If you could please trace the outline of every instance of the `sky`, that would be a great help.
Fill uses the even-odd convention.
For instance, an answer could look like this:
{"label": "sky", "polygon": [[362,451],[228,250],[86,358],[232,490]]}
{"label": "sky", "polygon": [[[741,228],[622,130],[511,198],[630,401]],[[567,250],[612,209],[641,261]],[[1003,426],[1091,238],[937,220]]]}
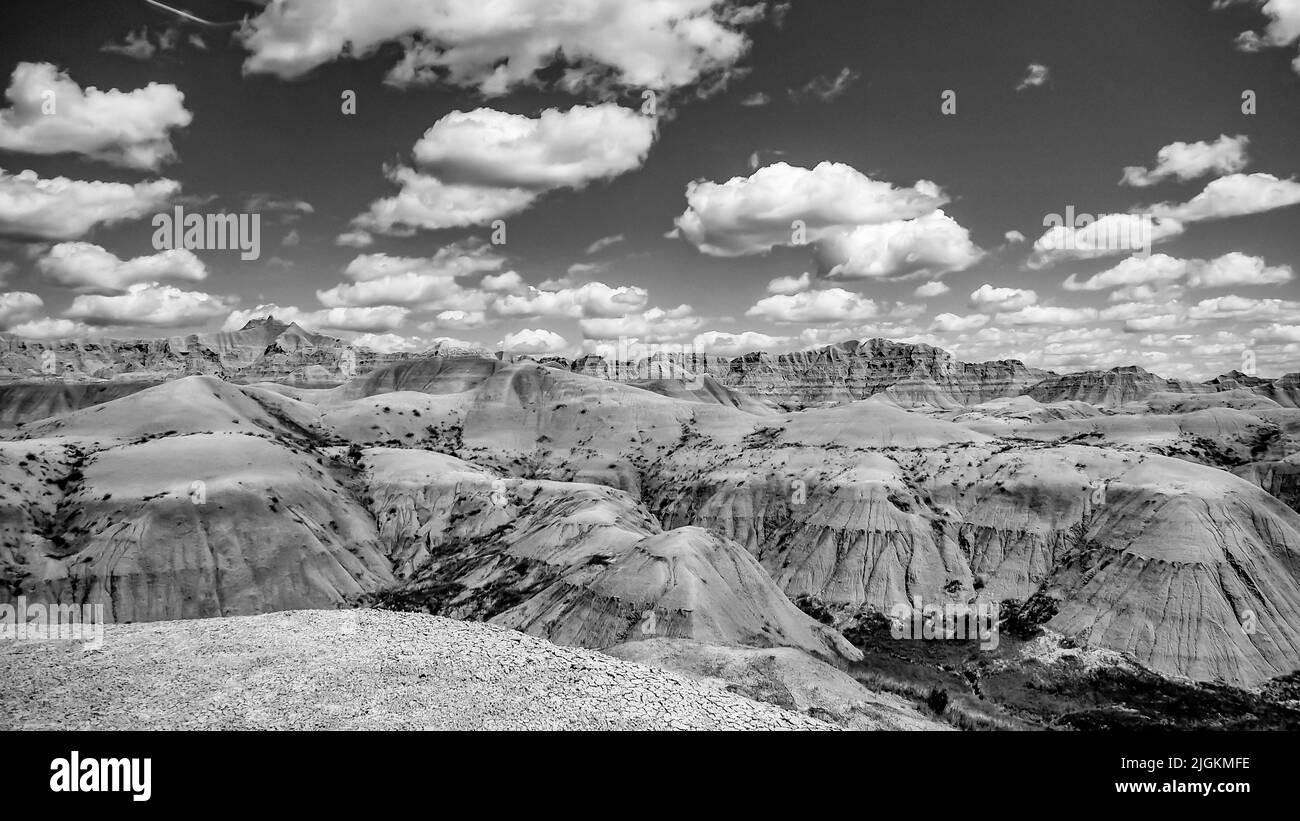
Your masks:
{"label": "sky", "polygon": [[[0,41],[0,330],[31,338],[171,336],[234,329],[268,314],[384,351],[464,344],[529,355],[701,350],[726,355],[797,350],[871,336],[939,345],[967,362],[1012,358],[1060,372],[1138,365],[1169,377],[1206,378],[1240,368],[1271,377],[1300,369],[1300,0],[943,0],[749,2],[580,0],[171,0],[6,0]],[[184,215],[257,217],[256,259],[202,231],[167,243],[177,207]]]}

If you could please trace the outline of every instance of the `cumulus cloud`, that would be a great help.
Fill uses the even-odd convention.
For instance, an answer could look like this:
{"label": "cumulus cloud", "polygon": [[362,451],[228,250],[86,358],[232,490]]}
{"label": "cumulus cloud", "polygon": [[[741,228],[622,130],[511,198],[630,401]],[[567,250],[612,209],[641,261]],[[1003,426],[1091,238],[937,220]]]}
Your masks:
{"label": "cumulus cloud", "polygon": [[1043,268],[1068,259],[1090,259],[1135,252],[1180,236],[1186,231],[1186,226],[1180,221],[1170,218],[1157,219],[1145,213],[1104,214],[1090,220],[1079,214],[1076,225],[1052,224],[1034,244],[1032,253],[1027,263],[1030,268]]}
{"label": "cumulus cloud", "polygon": [[952,333],[976,330],[984,326],[991,320],[987,314],[976,314],[964,316],[960,316],[950,313],[942,313],[935,316],[930,327],[931,332]]}
{"label": "cumulus cloud", "polygon": [[557,353],[566,349],[568,344],[564,337],[557,333],[546,329],[522,329],[515,332],[507,334],[497,343],[497,347],[510,353],[535,355],[542,354]]}
{"label": "cumulus cloud", "polygon": [[627,337],[648,343],[655,343],[676,341],[697,330],[702,323],[702,319],[694,315],[690,305],[681,305],[671,309],[653,308],[623,317],[582,319],[578,324],[587,340],[610,340]]}
{"label": "cumulus cloud", "polygon": [[694,336],[692,343],[695,348],[704,352],[724,356],[735,356],[755,351],[764,351],[771,352],[789,348],[793,343],[793,338],[772,336],[762,332],[750,331],[736,333],[708,331]]}
{"label": "cumulus cloud", "polygon": [[98,181],[82,181],[61,177],[43,179],[30,169],[13,175],[0,168],[0,235],[51,240],[68,240],[80,238],[99,225],[137,219],[161,209],[180,189],[179,183],[165,179],[130,184]]}
{"label": "cumulus cloud", "polygon": [[1095,322],[1100,317],[1097,309],[1083,308],[1055,307],[1036,305],[1029,305],[1018,310],[998,314],[998,322],[1010,325],[1042,325],[1061,326]]}
{"label": "cumulus cloud", "polygon": [[931,281],[918,286],[914,291],[914,295],[920,298],[931,298],[943,295],[948,293],[952,290],[948,285],[940,281]]}
{"label": "cumulus cloud", "polygon": [[542,290],[529,286],[520,293],[499,296],[491,303],[491,310],[497,315],[505,317],[587,318],[617,318],[641,310],[645,307],[648,297],[646,289],[635,286],[610,286],[600,282],[590,282],[580,286],[551,291]]}
{"label": "cumulus cloud", "polygon": [[916,276],[933,276],[947,272],[965,270],[983,258],[984,252],[971,241],[969,231],[940,210],[918,218],[857,227],[845,233],[826,236],[817,248],[817,256],[827,277],[834,279],[886,279]]}
{"label": "cumulus cloud", "polygon": [[1150,207],[1150,211],[1154,216],[1184,222],[1200,222],[1261,213],[1300,204],[1300,184],[1294,180],[1283,180],[1266,173],[1247,174],[1234,174],[1217,179],[1207,184],[1203,191],[1185,203],[1164,203]]}
{"label": "cumulus cloud", "polygon": [[876,303],[858,294],[838,288],[831,288],[826,290],[810,291],[787,295],[778,294],[761,299],[746,312],[746,316],[765,319],[777,323],[835,323],[860,322],[877,316],[880,310]]}
{"label": "cumulus cloud", "polygon": [[1031,290],[995,287],[987,283],[970,294],[969,302],[972,307],[985,312],[994,313],[1017,311],[1037,303],[1038,299],[1037,293]]}
{"label": "cumulus cloud", "polygon": [[0,293],[0,329],[8,329],[10,325],[27,321],[38,315],[44,307],[43,300],[34,293],[19,291]]}
{"label": "cumulus cloud", "polygon": [[579,189],[596,180],[607,179],[641,167],[657,135],[656,121],[628,108],[609,103],[592,106],[576,106],[566,111],[547,109],[535,118],[482,108],[467,112],[454,111],[440,119],[414,145],[413,156],[418,168],[398,165],[387,170],[390,180],[401,187],[397,195],[377,201],[354,221],[354,232],[395,233],[483,224],[523,211],[550,190]]}
{"label": "cumulus cloud", "polygon": [[846,164],[823,162],[810,170],[780,162],[756,170],[750,177],[735,177],[722,184],[701,180],[689,182],[686,190],[687,210],[675,220],[676,231],[705,254],[728,257],[767,252],[776,247],[796,244],[794,221],[799,220],[806,229],[806,241],[813,242],[833,232],[849,230],[857,226],[911,219],[930,214],[949,201],[936,184],[923,180],[906,189],[872,179]]}
{"label": "cumulus cloud", "polygon": [[768,294],[790,295],[809,290],[812,285],[811,275],[806,271],[798,277],[783,276],[770,280],[767,287]]}
{"label": "cumulus cloud", "polygon": [[398,86],[439,83],[472,88],[487,96],[503,94],[518,86],[538,84],[537,72],[560,62],[566,67],[561,84],[572,91],[611,84],[664,91],[691,85],[728,71],[746,54],[750,43],[742,28],[762,18],[766,7],[742,7],[716,0],[659,0],[653,3],[627,3],[622,0],[500,0],[488,4],[466,0],[388,0],[379,11],[370,0],[271,0],[263,10],[244,24],[239,37],[249,54],[244,66],[246,73],[270,73],[286,79],[299,78],[316,67],[344,56],[362,59],[386,43],[400,43],[404,53],[385,81]]}
{"label": "cumulus cloud", "polygon": [[93,333],[93,329],[89,326],[69,319],[43,317],[17,324],[9,328],[9,332],[24,338],[39,339],[54,339],[84,337]]}
{"label": "cumulus cloud", "polygon": [[251,320],[273,316],[281,321],[295,323],[309,329],[317,329],[378,333],[395,330],[409,317],[409,309],[399,306],[342,307],[311,311],[303,310],[295,306],[282,306],[275,304],[261,304],[253,308],[231,311],[222,326],[222,330],[233,331],[241,328]]}
{"label": "cumulus cloud", "polygon": [[[1216,8],[1245,3],[1259,6],[1262,12],[1270,19],[1262,32],[1250,31],[1241,32],[1236,41],[1238,48],[1247,52],[1256,52],[1266,48],[1289,47],[1300,41],[1300,4],[1292,0],[1216,0]],[[1292,64],[1295,71],[1300,75],[1300,55],[1297,55]]]}
{"label": "cumulus cloud", "polygon": [[1238,172],[1245,168],[1249,161],[1247,153],[1249,138],[1244,135],[1233,136],[1222,135],[1213,142],[1202,141],[1193,143],[1174,142],[1159,149],[1154,167],[1131,166],[1125,168],[1122,183],[1133,187],[1147,187],[1171,178],[1183,181],[1195,179],[1212,174],[1219,176]]}
{"label": "cumulus cloud", "polygon": [[321,303],[328,307],[361,307],[383,305],[422,305],[452,309],[482,309],[482,302],[458,282],[458,278],[480,273],[494,272],[502,268],[506,259],[487,244],[452,244],[441,249],[430,257],[402,257],[380,253],[359,255],[350,262],[343,273],[354,282],[339,285],[316,294]]}
{"label": "cumulus cloud", "polygon": [[11,106],[0,111],[0,149],[22,153],[46,155],[73,153],[127,168],[156,170],[175,157],[169,131],[189,125],[193,116],[184,106],[184,95],[174,85],[153,83],[132,91],[84,89],[52,64],[22,62],[14,69],[6,94]]}
{"label": "cumulus cloud", "polygon": [[56,284],[88,293],[110,293],[126,291],[131,285],[171,279],[194,281],[203,280],[207,275],[206,268],[200,259],[187,249],[173,249],[124,261],[100,246],[83,242],[68,242],[55,245],[37,261],[37,267],[44,276]]}
{"label": "cumulus cloud", "polygon": [[171,286],[152,283],[141,283],[129,286],[125,293],[117,295],[79,295],[64,313],[67,318],[81,320],[90,325],[115,325],[119,326],[142,325],[161,327],[176,327],[202,323],[227,313],[232,307],[227,299],[200,292],[184,291]]}
{"label": "cumulus cloud", "polygon": [[1068,291],[1089,291],[1157,284],[1161,286],[1181,281],[1194,288],[1206,288],[1280,284],[1293,279],[1293,270],[1288,266],[1269,266],[1263,258],[1234,251],[1211,260],[1174,258],[1164,254],[1156,254],[1149,257],[1132,257],[1082,282],[1073,274],[1062,285]]}

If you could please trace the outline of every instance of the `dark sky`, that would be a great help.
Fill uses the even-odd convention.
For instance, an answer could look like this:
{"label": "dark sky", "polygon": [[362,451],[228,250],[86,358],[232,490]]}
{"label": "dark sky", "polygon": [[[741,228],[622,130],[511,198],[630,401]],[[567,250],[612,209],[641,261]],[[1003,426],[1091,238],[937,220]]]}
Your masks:
{"label": "dark sky", "polygon": [[[121,281],[71,287],[40,264],[60,243],[91,243],[124,260],[156,254],[149,214],[169,210],[176,197],[136,218],[96,223],[83,233],[35,236],[0,187],[0,257],[10,309],[0,327],[25,335],[159,336],[238,326],[266,305],[325,331],[381,347],[426,348],[443,336],[496,348],[567,352],[594,349],[623,335],[732,352],[760,347],[791,349],[874,335],[940,344],[967,360],[1013,357],[1062,371],[1136,363],[1165,374],[1207,377],[1241,365],[1243,351],[1254,351],[1264,375],[1299,369],[1300,291],[1289,268],[1300,266],[1300,215],[1287,186],[1300,169],[1300,86],[1295,43],[1240,47],[1241,32],[1269,32],[1269,10],[1250,0],[1214,10],[1210,0],[918,0],[796,1],[782,13],[767,6],[761,20],[727,16],[729,5],[680,0],[749,41],[746,51],[711,66],[732,75],[720,91],[709,78],[665,84],[654,143],[626,168],[565,185],[533,186],[531,204],[506,216],[507,242],[487,249],[488,224],[370,230],[366,248],[335,242],[372,203],[399,193],[384,166],[419,167],[411,152],[424,133],[452,113],[485,108],[529,118],[582,105],[640,108],[642,85],[627,81],[631,69],[589,57],[579,67],[594,80],[570,92],[555,84],[556,64],[497,96],[461,76],[403,88],[384,81],[412,41],[390,36],[360,60],[333,52],[293,71],[249,68],[253,29],[199,26],[140,0],[6,0],[0,32],[0,69],[8,79],[23,64],[52,64],[80,87],[132,91],[153,83],[174,85],[193,120],[165,131],[175,156],[150,168],[126,167],[83,148],[92,136],[68,137],[70,149],[50,156],[22,139],[21,122],[0,120],[0,165],[9,176],[30,168],[38,177],[134,184],[163,177],[180,183],[180,201],[192,210],[245,212],[260,198],[262,257],[247,262],[231,251],[195,250],[205,272],[200,279],[163,276],[130,291]],[[902,190],[929,179],[943,190],[942,212],[964,230],[977,259],[836,276],[816,249],[769,242],[737,256],[716,256],[673,229],[692,179],[721,184],[778,163],[807,171],[826,161]],[[1143,212],[1154,203],[1185,204],[1218,179],[1270,174],[1281,188],[1237,216],[1226,199],[1154,249],[1185,275],[1125,281],[1149,287],[1134,293],[1063,288],[1123,263],[1128,254],[1034,261],[1046,214]],[[478,272],[462,278],[456,298],[358,305],[326,306],[316,294],[353,281],[344,271],[361,254],[431,259],[442,249],[504,257],[490,273],[517,272],[521,280],[485,294]],[[1175,143],[1214,143],[1225,136],[1241,148],[1236,166],[1176,174],[1145,187],[1120,184],[1126,166],[1156,167],[1158,150]],[[463,14],[507,32],[519,21],[485,19],[484,4],[428,3],[450,9],[423,41],[444,46]],[[179,0],[170,4],[217,22],[272,13],[255,3]],[[626,313],[584,304],[578,290],[589,283],[645,289]],[[843,194],[797,188],[778,198],[783,208],[835,208]],[[542,163],[571,159],[616,136],[580,133],[545,155]],[[444,182],[483,180],[455,155],[436,169]],[[510,33],[487,39],[488,70],[512,56]],[[132,55],[102,49],[142,30],[149,46]],[[513,154],[494,157],[487,162],[505,178],[524,179]],[[403,2],[372,2],[371,15],[401,17]],[[806,273],[805,285],[769,291],[769,281]],[[1046,68],[1042,83],[1017,89],[1033,63]],[[507,292],[519,303],[578,307],[502,310]],[[344,89],[358,95],[354,117],[339,111]],[[165,299],[152,291],[169,288],[212,297]],[[741,203],[744,220],[765,220],[763,205]],[[941,113],[943,91],[956,91],[957,114]],[[1258,113],[1242,114],[1242,91],[1254,91]],[[853,218],[826,230],[845,233],[872,222]],[[592,242],[619,235],[624,238],[588,255]],[[899,213],[878,219],[899,225],[919,214]]]}

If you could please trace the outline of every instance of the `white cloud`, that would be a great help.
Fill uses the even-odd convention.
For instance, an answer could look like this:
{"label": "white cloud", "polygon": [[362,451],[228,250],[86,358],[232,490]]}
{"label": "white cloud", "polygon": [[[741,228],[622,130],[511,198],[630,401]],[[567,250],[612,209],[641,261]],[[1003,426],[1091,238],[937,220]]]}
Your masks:
{"label": "white cloud", "polygon": [[692,340],[693,347],[708,353],[726,356],[735,356],[755,351],[773,352],[782,349],[788,349],[793,343],[792,337],[776,337],[761,332],[749,331],[733,333],[714,331],[708,331],[697,335]]}
{"label": "white cloud", "polygon": [[677,232],[704,253],[716,256],[736,256],[766,252],[775,247],[796,244],[794,221],[799,219],[807,228],[806,242],[814,242],[834,231],[846,231],[858,226],[906,220],[930,214],[949,200],[935,183],[923,180],[908,188],[899,188],[887,182],[872,179],[846,164],[823,162],[810,170],[780,162],[758,169],[748,177],[735,177],[722,184],[700,180],[689,183],[686,190],[687,210],[674,220]]}
{"label": "white cloud", "polygon": [[1155,167],[1149,169],[1135,166],[1125,167],[1122,183],[1136,187],[1147,187],[1171,178],[1183,181],[1195,179],[1212,174],[1219,176],[1238,172],[1245,168],[1249,161],[1247,153],[1249,138],[1243,134],[1233,137],[1222,135],[1213,142],[1202,141],[1193,143],[1175,142],[1158,149]]}
{"label": "white cloud", "polygon": [[0,235],[51,240],[67,240],[80,238],[98,225],[137,219],[158,210],[181,189],[179,183],[166,179],[131,184],[96,181],[82,181],[59,177],[41,179],[35,172],[28,170],[12,175],[0,168]]}
{"label": "white cloud", "polygon": [[68,242],[55,245],[37,261],[37,267],[44,276],[59,285],[85,292],[111,293],[124,291],[131,285],[171,279],[201,281],[208,275],[201,260],[187,249],[173,249],[124,261],[100,246],[83,242]]}
{"label": "white cloud", "polygon": [[796,277],[785,276],[773,279],[767,284],[767,292],[771,294],[790,295],[809,290],[811,286],[811,276],[807,271]]}
{"label": "white cloud", "polygon": [[746,316],[762,318],[775,323],[814,323],[831,322],[836,323],[859,322],[878,316],[879,308],[875,302],[860,295],[838,288],[816,291],[808,291],[787,295],[775,295],[762,298],[746,312]]}
{"label": "white cloud", "polygon": [[21,62],[14,70],[6,94],[11,106],[0,111],[0,149],[40,155],[75,153],[123,167],[156,170],[176,156],[168,132],[189,125],[193,116],[184,106],[184,96],[174,85],[151,83],[143,88],[127,92],[117,90],[101,91],[93,87],[83,88],[51,64]]}
{"label": "white cloud", "polygon": [[66,318],[82,320],[91,325],[145,325],[161,327],[174,327],[202,323],[230,312],[230,305],[227,299],[200,292],[184,291],[172,286],[142,283],[129,286],[125,294],[108,296],[100,295],[78,295],[65,313]]}
{"label": "white cloud", "polygon": [[251,319],[273,316],[281,321],[296,323],[305,328],[313,330],[331,330],[382,333],[395,330],[409,317],[409,309],[391,305],[360,307],[339,307],[313,311],[305,311],[294,306],[282,306],[274,304],[262,304],[250,309],[230,311],[222,327],[226,332],[241,329]]}
{"label": "white cloud", "polygon": [[43,300],[37,295],[29,292],[17,291],[13,292],[0,293],[0,328],[7,328],[12,324],[24,322],[33,318],[40,313],[44,306]]}
{"label": "white cloud", "polygon": [[441,118],[416,143],[412,152],[419,168],[400,166],[389,169],[388,177],[402,189],[394,196],[378,200],[353,222],[362,232],[403,233],[419,228],[430,229],[479,225],[526,210],[546,192],[563,188],[579,189],[596,180],[607,179],[641,167],[655,139],[657,121],[611,102],[593,106],[576,106],[566,111],[547,109],[535,118],[483,108],[468,112],[455,111]]}
{"label": "white cloud", "polygon": [[1037,293],[1032,290],[995,287],[986,283],[970,294],[969,302],[972,307],[988,313],[996,313],[1017,311],[1037,303],[1038,299]]}
{"label": "white cloud", "polygon": [[1168,241],[1185,233],[1186,229],[1181,222],[1169,218],[1157,219],[1148,214],[1132,213],[1102,215],[1090,220],[1081,215],[1076,218],[1079,225],[1052,224],[1033,245],[1033,251],[1027,263],[1030,268],[1042,268],[1067,259],[1089,259],[1148,250],[1150,246]]}
{"label": "white cloud", "polygon": [[1017,91],[1022,91],[1030,88],[1043,86],[1049,79],[1050,75],[1050,69],[1045,65],[1037,63],[1030,63],[1026,70],[1026,74],[1019,83],[1016,88]]}
{"label": "white cloud", "polygon": [[933,276],[969,268],[983,258],[984,252],[971,241],[969,231],[941,210],[918,218],[857,227],[846,233],[826,235],[817,248],[817,255],[829,279],[885,279],[916,276]]}
{"label": "white cloud", "polygon": [[250,54],[243,66],[248,73],[269,73],[290,80],[343,56],[364,58],[386,43],[400,43],[405,55],[387,76],[387,83],[402,86],[438,82],[475,89],[486,96],[503,94],[520,85],[536,84],[536,72],[563,59],[567,67],[562,84],[574,91],[611,82],[624,87],[662,91],[692,85],[732,68],[748,50],[749,40],[739,28],[762,18],[761,10],[740,8],[713,0],[658,0],[652,3],[628,3],[623,0],[496,0],[488,4],[474,0],[386,0],[380,8],[371,0],[273,0],[241,29],[240,38]]}
{"label": "white cloud", "polygon": [[592,255],[616,244],[623,242],[626,237],[621,233],[600,238],[590,244],[585,250],[585,255]]}
{"label": "white cloud", "polygon": [[1037,325],[1060,326],[1094,322],[1099,318],[1099,311],[1091,308],[1079,308],[1053,307],[1037,305],[1030,305],[1016,311],[998,314],[998,322],[1014,326],[1023,325]]}
{"label": "white cloud", "polygon": [[1253,173],[1249,174],[1234,174],[1217,179],[1207,184],[1203,191],[1186,203],[1164,203],[1153,206],[1149,209],[1154,216],[1192,223],[1260,213],[1300,204],[1300,184],[1293,180],[1282,180],[1270,174]]}
{"label": "white cloud", "polygon": [[[1300,4],[1293,0],[1218,0],[1217,7],[1223,7],[1237,3],[1250,3],[1259,6],[1269,20],[1262,33],[1251,31],[1242,32],[1237,39],[1237,45],[1242,51],[1253,52],[1272,47],[1285,47],[1293,45],[1300,39]],[[1294,70],[1300,75],[1300,54],[1292,63]]]}
{"label": "white cloud", "polygon": [[702,323],[702,319],[693,315],[693,311],[690,305],[681,305],[671,309],[653,308],[623,317],[582,319],[579,324],[585,338],[592,340],[609,340],[627,337],[650,343],[676,341],[697,330]]}
{"label": "white cloud", "polygon": [[635,286],[610,286],[600,282],[590,282],[574,288],[566,288],[554,291],[544,291],[530,286],[524,293],[499,296],[490,305],[495,315],[506,317],[591,318],[616,318],[641,310],[645,307],[648,297],[646,289]]}
{"label": "white cloud", "polygon": [[44,317],[14,325],[8,331],[23,338],[40,339],[50,339],[84,337],[93,334],[93,329],[85,324],[66,319]]}
{"label": "white cloud", "polygon": [[950,313],[941,313],[935,317],[930,327],[930,331],[943,333],[960,332],[965,332],[981,328],[989,322],[989,316],[985,314],[976,314],[965,316],[960,316]]}
{"label": "white cloud", "polygon": [[560,352],[568,347],[568,343],[564,337],[552,331],[544,329],[522,329],[516,332],[506,334],[497,344],[498,348],[511,353],[520,354],[546,354]]}
{"label": "white cloud", "polygon": [[952,290],[948,285],[940,281],[930,281],[922,284],[915,289],[914,295],[920,298],[931,298],[943,295],[948,293]]}

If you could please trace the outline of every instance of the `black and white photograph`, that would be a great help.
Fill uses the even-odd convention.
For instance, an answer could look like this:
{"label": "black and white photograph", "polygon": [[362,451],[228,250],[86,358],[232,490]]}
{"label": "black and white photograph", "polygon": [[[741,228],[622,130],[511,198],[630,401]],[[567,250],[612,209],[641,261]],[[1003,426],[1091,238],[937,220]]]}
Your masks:
{"label": "black and white photograph", "polygon": [[[857,754],[875,778],[890,778],[865,732],[962,760],[991,738],[1024,756],[1104,738],[1125,754],[1100,753],[1082,794],[1185,793],[1227,808],[1250,791],[1261,759],[1219,752],[1214,739],[1269,737],[1300,728],[1300,2],[1282,0],[4,0],[0,25],[0,727],[15,748],[41,737],[63,752],[36,762],[38,793],[123,793],[128,805],[155,802],[167,783],[150,741],[201,748],[235,730],[251,765],[280,743],[382,746],[441,747],[440,737],[577,737],[633,760],[640,742],[680,745],[686,732],[806,756]],[[1169,733],[1161,751],[1122,739]],[[114,738],[147,752],[119,759]]]}

